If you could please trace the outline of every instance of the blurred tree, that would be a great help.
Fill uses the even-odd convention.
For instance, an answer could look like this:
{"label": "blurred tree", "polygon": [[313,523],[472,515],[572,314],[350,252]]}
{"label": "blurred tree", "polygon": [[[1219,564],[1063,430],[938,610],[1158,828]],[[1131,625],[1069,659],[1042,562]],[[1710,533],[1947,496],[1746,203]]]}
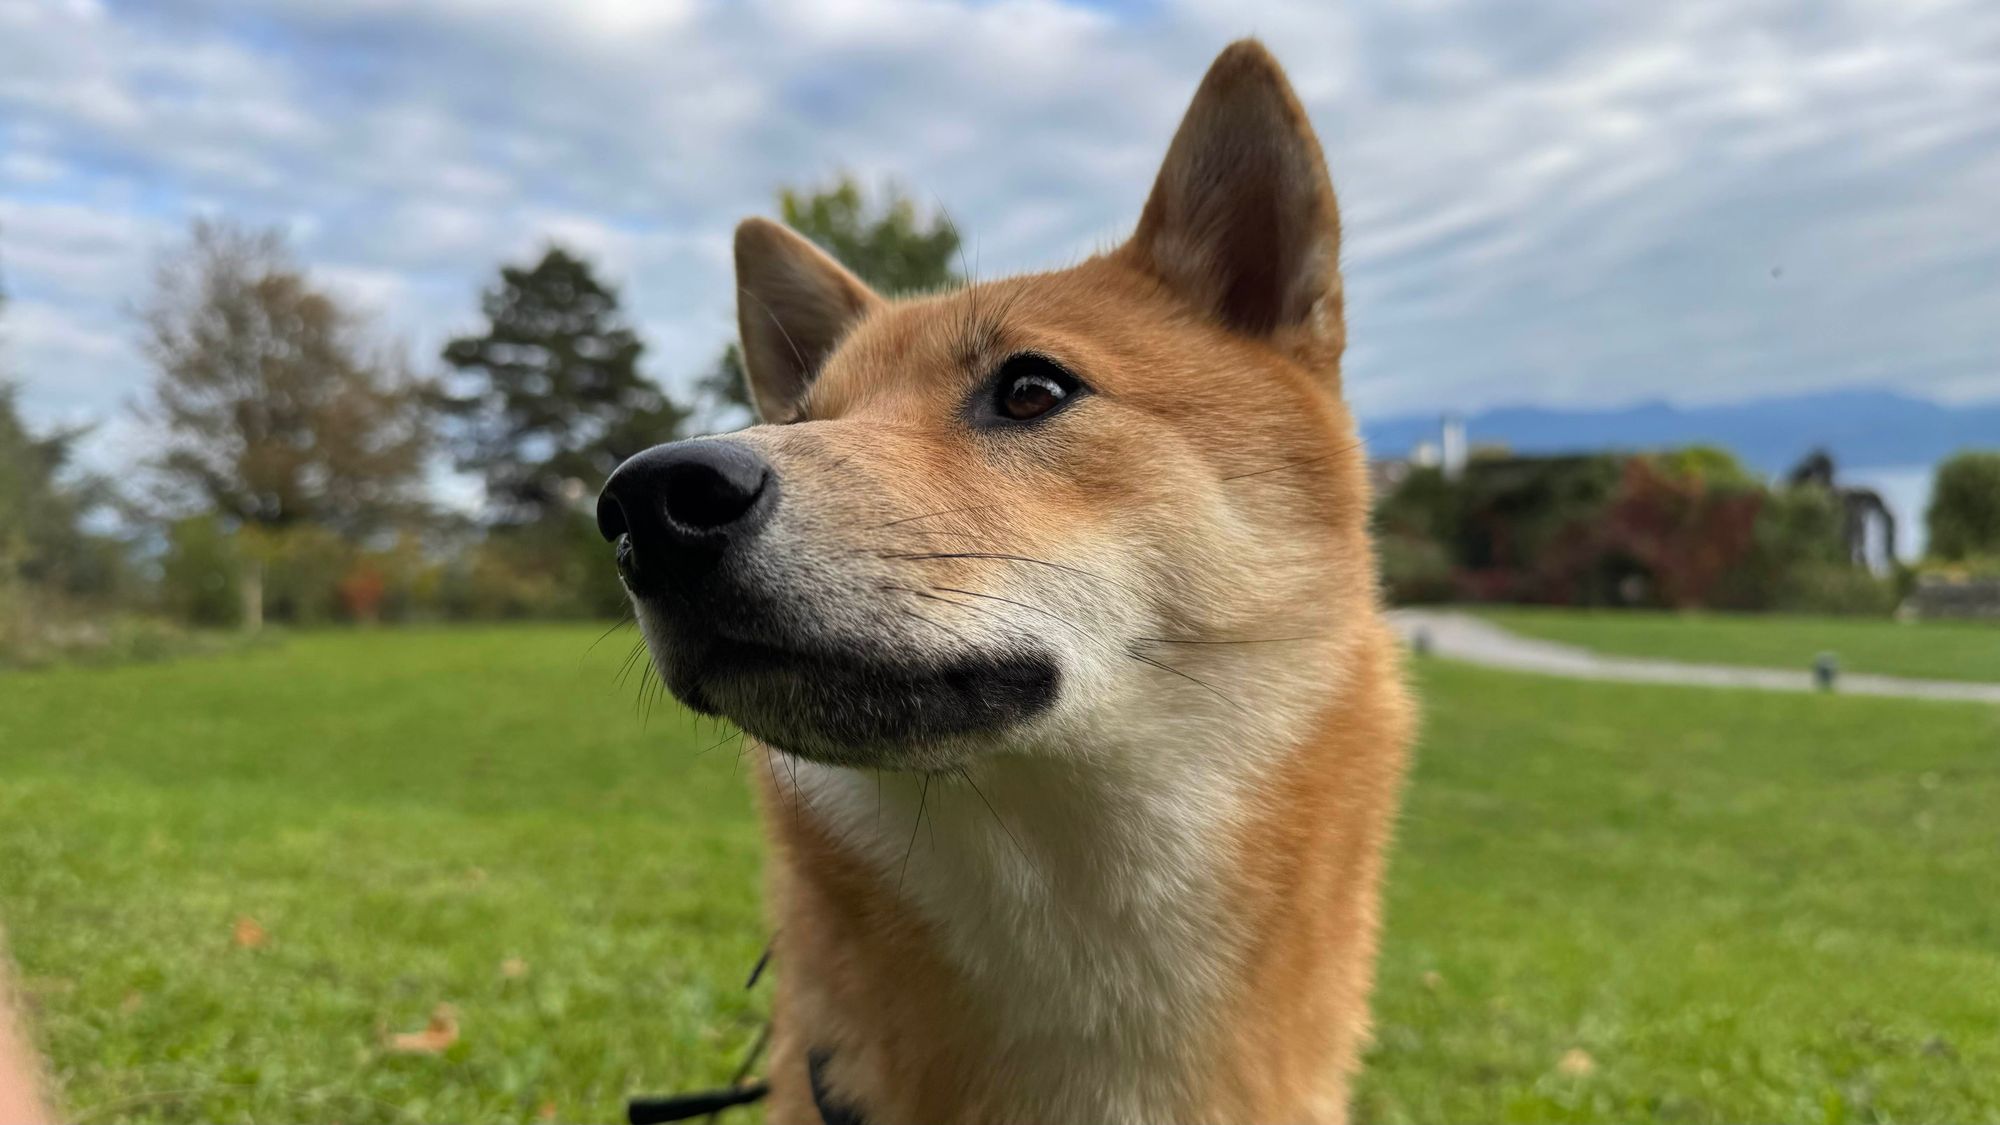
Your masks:
{"label": "blurred tree", "polygon": [[[429,389],[384,350],[367,345],[359,319],[310,282],[276,231],[253,232],[226,224],[196,221],[186,245],[162,259],[143,315],[146,348],[156,379],[139,415],[157,430],[164,453],[157,459],[172,507],[216,512],[232,523],[272,532],[308,523],[356,540],[421,509],[422,470],[429,445]],[[260,624],[263,599],[256,552],[246,552],[243,582],[247,625]]]}
{"label": "blurred tree", "polygon": [[[810,193],[790,188],[781,189],[779,200],[782,220],[823,248],[875,290],[890,297],[960,285],[965,280],[952,266],[961,244],[957,231],[943,215],[924,219],[910,199],[891,186],[878,204],[871,204],[852,176],[842,176],[831,186]],[[697,389],[704,406],[704,420],[711,429],[744,424],[752,414],[738,343],[731,342],[710,372],[698,380]]]}
{"label": "blurred tree", "polygon": [[1963,451],[1944,461],[1937,470],[1931,502],[1926,514],[1930,554],[1938,559],[1955,562],[1976,559],[2000,559],[2000,451]]}
{"label": "blurred tree", "polygon": [[551,247],[533,267],[502,266],[500,284],[483,295],[481,307],[490,324],[484,334],[453,339],[443,348],[443,359],[465,378],[443,401],[455,422],[453,438],[460,468],[482,475],[495,524],[541,524],[571,512],[589,498],[622,460],[652,445],[675,438],[687,414],[638,370],[644,345],[622,321],[616,291],[597,280],[587,262],[559,247]]}
{"label": "blurred tree", "polygon": [[1653,455],[1656,468],[1671,477],[1683,480],[1699,480],[1712,487],[1735,488],[1749,488],[1759,484],[1758,478],[1728,449],[1713,445],[1697,444],[1660,451]]}
{"label": "blurred tree", "polygon": [[[44,600],[50,595],[69,595],[100,601],[119,593],[131,572],[123,544],[110,536],[91,533],[86,527],[87,517],[115,500],[110,483],[100,476],[76,471],[72,464],[76,442],[89,431],[83,426],[36,433],[19,414],[16,384],[0,375],[0,609],[26,602],[9,591],[33,586]],[[0,311],[4,311],[5,293],[0,291]]]}
{"label": "blurred tree", "polygon": [[944,216],[922,220],[913,202],[892,186],[886,190],[879,206],[870,206],[855,180],[845,175],[828,189],[807,193],[788,188],[781,191],[779,199],[783,221],[821,246],[874,289],[889,297],[953,286],[963,280],[951,266],[960,244],[958,233]]}
{"label": "blurred tree", "polygon": [[71,429],[37,435],[18,415],[16,386],[0,380],[0,581],[69,589],[88,584],[93,568],[91,538],[82,527],[83,516],[97,504],[103,483],[87,478],[71,480],[64,474],[75,442],[83,431]]}
{"label": "blurred tree", "polygon": [[220,626],[239,624],[246,605],[239,584],[245,566],[236,542],[214,514],[202,514],[175,520],[168,524],[160,582],[161,599],[165,608],[181,621],[199,625]]}
{"label": "blurred tree", "polygon": [[732,341],[726,347],[713,368],[697,380],[696,393],[702,412],[701,424],[704,431],[713,432],[742,428],[754,417],[754,407],[751,401],[742,359],[740,342]]}

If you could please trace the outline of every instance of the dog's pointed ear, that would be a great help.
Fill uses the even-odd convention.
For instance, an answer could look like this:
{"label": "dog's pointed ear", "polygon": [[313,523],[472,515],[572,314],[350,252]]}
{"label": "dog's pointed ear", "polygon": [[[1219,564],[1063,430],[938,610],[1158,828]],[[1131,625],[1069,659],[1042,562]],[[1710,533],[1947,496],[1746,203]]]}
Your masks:
{"label": "dog's pointed ear", "polygon": [[862,318],[884,303],[872,290],[809,240],[778,223],[756,217],[742,222],[735,231],[734,256],[738,293],[738,317],[746,379],[760,420],[779,423],[792,418],[807,388],[842,337]]}
{"label": "dog's pointed ear", "polygon": [[1321,150],[1306,114],[1275,58],[1256,40],[1242,40],[1227,47],[1210,67],[1173,139],[1133,238],[1118,252],[1225,326],[1266,339],[1309,360],[1337,362],[1344,340],[1337,204]]}

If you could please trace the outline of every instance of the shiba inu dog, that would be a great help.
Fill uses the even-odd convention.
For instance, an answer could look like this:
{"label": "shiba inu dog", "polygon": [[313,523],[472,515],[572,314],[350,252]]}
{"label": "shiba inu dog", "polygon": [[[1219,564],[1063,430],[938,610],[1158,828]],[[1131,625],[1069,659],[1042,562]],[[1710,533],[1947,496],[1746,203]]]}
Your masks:
{"label": "shiba inu dog", "polygon": [[799,235],[754,218],[735,233],[742,344],[761,426],[657,447],[629,460],[608,482],[598,509],[661,675],[680,700],[745,730],[768,830],[777,981],[768,1114],[774,1122],[1341,1121],[1366,1029],[1383,858],[1413,722],[1396,646],[1379,610],[1363,456],[1339,391],[1344,329],[1336,200],[1308,118],[1267,50],[1250,40],[1224,50],[1198,89],[1129,242],[1072,268],[886,301]]}

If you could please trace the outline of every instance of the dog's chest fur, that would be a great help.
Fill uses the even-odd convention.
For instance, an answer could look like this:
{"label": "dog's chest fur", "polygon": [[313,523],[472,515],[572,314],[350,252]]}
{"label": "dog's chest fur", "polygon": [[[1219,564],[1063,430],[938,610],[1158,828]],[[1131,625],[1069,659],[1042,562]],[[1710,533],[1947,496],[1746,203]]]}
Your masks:
{"label": "dog's chest fur", "polygon": [[[1212,1032],[1215,1007],[1234,956],[1216,860],[1230,800],[1194,801],[1137,777],[1123,792],[1099,783],[1080,790],[1071,770],[1049,763],[1012,763],[973,782],[955,776],[921,780],[873,777],[801,763],[799,816],[816,817],[882,880],[875,909],[897,914],[898,939],[927,947],[884,959],[890,988],[935,989],[937,976],[951,981],[939,995],[905,995],[895,1007],[928,1010],[945,1022],[924,1034],[941,1040],[963,1033],[971,1069],[1009,1076],[1005,1114],[1051,1120],[1144,1120],[1171,1114],[1174,1091],[1158,1084],[1157,1075],[1176,1073]],[[824,994],[828,1002],[817,1023],[834,1038],[867,1037],[885,1012],[843,1011],[846,982],[806,980],[794,995]],[[774,816],[790,817],[788,768],[782,768]],[[858,1103],[897,1098],[893,1091],[859,1091]],[[892,963],[899,955],[907,960],[901,980]]]}
{"label": "dog's chest fur", "polygon": [[1232,1049],[1252,950],[1240,910],[1244,813],[1259,800],[1270,778],[1257,746],[1293,746],[1310,717],[1295,706],[1270,708],[1255,729],[1183,712],[1172,722],[1127,722],[1145,741],[1067,760],[1010,759],[931,779],[823,767],[772,753],[765,810],[787,852],[779,872],[780,1067],[787,1053],[827,1052],[830,1083],[870,1119],[1182,1121],[1205,1114],[1213,1098],[1199,1076]]}
{"label": "dog's chest fur", "polygon": [[[1016,762],[985,772],[977,783],[956,777],[886,781],[878,815],[874,778],[819,775],[805,785],[815,806],[901,886],[906,901],[934,932],[939,953],[991,1021],[991,1033],[1029,1070],[1048,1066],[1071,1072],[1088,1089],[1106,1092],[1133,1085],[1125,1068],[1160,1072],[1194,1048],[1202,1034],[1231,949],[1219,885],[1218,855],[1231,800],[1224,792],[1192,800],[1197,788],[1137,772],[1110,775],[1045,763]],[[1133,1105],[1113,1117],[1145,1116],[1145,1107]]]}

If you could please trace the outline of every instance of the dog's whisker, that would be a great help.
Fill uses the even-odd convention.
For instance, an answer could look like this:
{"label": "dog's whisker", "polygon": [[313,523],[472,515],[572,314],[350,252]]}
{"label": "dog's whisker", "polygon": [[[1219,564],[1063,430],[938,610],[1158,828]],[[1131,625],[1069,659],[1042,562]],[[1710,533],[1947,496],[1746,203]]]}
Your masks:
{"label": "dog's whisker", "polygon": [[978,648],[977,644],[964,632],[935,619],[908,609],[904,609],[900,612],[925,624],[947,633],[956,638],[963,644],[969,648]]}
{"label": "dog's whisker", "polygon": [[1044,608],[1014,599],[988,593],[953,587],[932,586],[934,590],[1003,603],[1046,617],[1059,623],[1088,639],[1095,639],[1093,635],[1069,620]]}
{"label": "dog's whisker", "polygon": [[625,684],[631,668],[645,644],[643,639],[635,642],[621,662],[615,674],[615,682],[621,687]]}
{"label": "dog's whisker", "polygon": [[636,619],[632,607],[628,604],[622,616],[603,632],[585,649],[578,662],[580,666],[595,648],[615,632],[628,625],[634,624]]}
{"label": "dog's whisker", "polygon": [[[782,792],[783,786],[779,779],[775,766],[774,757],[781,752],[774,747],[766,746],[764,755],[772,786],[774,792]],[[791,814],[794,831],[798,829],[799,806],[796,782],[791,797]]]}
{"label": "dog's whisker", "polygon": [[724,737],[702,750],[697,752],[696,757],[702,757],[728,743],[733,740],[742,740],[745,736],[745,732],[739,731]]}
{"label": "dog's whisker", "polygon": [[910,859],[913,852],[918,831],[922,824],[927,803],[928,790],[931,778],[926,773],[920,793],[920,802],[898,879],[897,892],[900,897],[907,874]]}
{"label": "dog's whisker", "polygon": [[894,587],[917,597],[976,612],[984,613],[988,612],[982,607],[942,596],[938,594],[906,587]]}
{"label": "dog's whisker", "polygon": [[1104,576],[1074,567],[1028,556],[996,552],[922,552],[918,553],[894,553],[878,556],[885,559],[914,561],[955,560],[984,560],[1007,561],[1038,565],[1116,585],[1114,581]]}
{"label": "dog's whisker", "polygon": [[810,799],[805,797],[798,779],[798,760],[794,755],[786,754],[786,760],[791,778],[795,804],[795,814],[799,802],[803,802],[807,807],[811,807]]}
{"label": "dog's whisker", "polygon": [[996,824],[1008,838],[1017,852],[1027,865],[1027,870],[1039,879],[1039,870],[1018,838],[1004,820],[973,778],[967,766],[960,764],[955,771],[964,779],[983,803]]}
{"label": "dog's whisker", "polygon": [[952,514],[985,510],[999,506],[995,504],[983,504],[945,509],[904,517],[868,527],[861,530],[875,530],[942,516]]}
{"label": "dog's whisker", "polygon": [[1135,660],[1188,681],[1204,689],[1226,704],[1240,711],[1245,709],[1238,702],[1213,685],[1178,668],[1142,654],[1128,650],[1126,655]]}
{"label": "dog's whisker", "polygon": [[1135,637],[1134,641],[1139,643],[1154,644],[1214,646],[1256,645],[1301,642],[1328,639],[1323,633],[1267,638],[1245,638],[1241,639],[1223,638],[1212,639],[1200,638]]}
{"label": "dog's whisker", "polygon": [[976,545],[987,545],[1004,550],[1004,541],[998,537],[977,532],[971,532],[945,528],[935,529],[911,529],[898,533],[898,538],[924,538],[951,537]]}

